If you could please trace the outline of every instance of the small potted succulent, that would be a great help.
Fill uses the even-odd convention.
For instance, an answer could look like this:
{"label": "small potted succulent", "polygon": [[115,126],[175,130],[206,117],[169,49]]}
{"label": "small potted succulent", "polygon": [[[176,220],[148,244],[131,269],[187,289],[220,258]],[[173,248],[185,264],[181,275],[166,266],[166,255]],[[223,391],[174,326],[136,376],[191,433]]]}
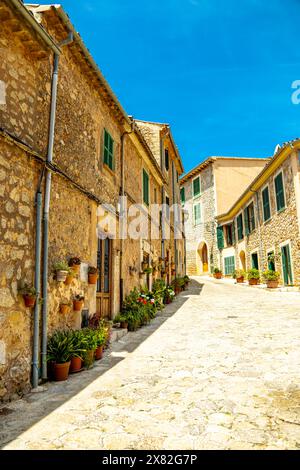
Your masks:
{"label": "small potted succulent", "polygon": [[65,282],[68,274],[69,274],[70,270],[70,268],[66,262],[62,261],[58,262],[54,265],[54,270],[56,273],[56,280],[59,282]]}
{"label": "small potted succulent", "polygon": [[82,310],[84,302],[84,298],[85,299],[83,295],[78,294],[74,297],[73,302],[73,310],[76,312],[80,312]]}
{"label": "small potted succulent", "polygon": [[32,308],[35,306],[37,295],[36,289],[33,286],[26,283],[20,287],[19,291],[20,293],[23,297],[26,309],[27,308]]}
{"label": "small potted succulent", "polygon": [[68,314],[70,312],[71,308],[70,302],[68,301],[64,301],[60,303],[60,313],[62,313],[64,315]]}
{"label": "small potted succulent", "polygon": [[278,288],[279,285],[280,273],[276,271],[271,270],[267,270],[262,273],[262,276],[267,285],[267,288]]}
{"label": "small potted succulent", "polygon": [[260,273],[258,269],[254,268],[252,268],[247,272],[247,276],[248,280],[250,286],[254,286],[259,284],[260,280]]}
{"label": "small potted succulent", "polygon": [[95,267],[90,266],[88,269],[88,282],[90,285],[94,285],[97,284],[98,274],[98,269]]}
{"label": "small potted succulent", "polygon": [[69,260],[69,268],[70,266],[75,274],[79,274],[80,270],[81,262],[80,258],[76,257],[74,257]]}
{"label": "small potted succulent", "polygon": [[240,269],[236,269],[233,273],[232,277],[236,280],[237,283],[243,283],[246,276],[246,274],[244,270]]}
{"label": "small potted succulent", "polygon": [[213,275],[215,279],[222,279],[222,270],[220,270],[220,269],[216,267],[215,269],[214,267]]}
{"label": "small potted succulent", "polygon": [[52,365],[52,370],[54,377],[54,381],[64,381],[68,378],[71,361],[71,358],[74,352],[73,347],[72,339],[72,335],[70,331],[66,330],[67,331],[57,331],[49,338],[47,346],[47,359]]}

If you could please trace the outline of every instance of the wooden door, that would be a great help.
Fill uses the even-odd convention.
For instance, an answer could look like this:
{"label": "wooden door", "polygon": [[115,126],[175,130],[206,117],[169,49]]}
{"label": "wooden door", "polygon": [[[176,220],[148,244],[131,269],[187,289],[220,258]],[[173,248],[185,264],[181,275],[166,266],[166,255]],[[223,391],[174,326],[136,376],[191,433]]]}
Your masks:
{"label": "wooden door", "polygon": [[100,314],[101,318],[111,318],[111,294],[112,272],[112,242],[109,238],[104,240],[98,239],[97,265],[99,274],[97,285],[97,313]]}
{"label": "wooden door", "polygon": [[282,250],[282,267],[283,271],[284,283],[286,285],[291,285],[293,282],[292,269],[291,262],[290,249],[289,245],[285,245],[287,246],[282,247],[281,252]]}

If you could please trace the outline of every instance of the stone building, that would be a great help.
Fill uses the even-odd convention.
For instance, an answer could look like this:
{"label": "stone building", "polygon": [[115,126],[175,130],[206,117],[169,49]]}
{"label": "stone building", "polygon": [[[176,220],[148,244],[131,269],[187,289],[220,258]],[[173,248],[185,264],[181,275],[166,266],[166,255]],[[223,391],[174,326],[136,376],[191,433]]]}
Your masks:
{"label": "stone building", "polygon": [[211,272],[219,263],[219,253],[216,238],[216,223],[215,218],[218,213],[222,213],[229,209],[235,200],[267,163],[267,159],[228,157],[210,157],[182,177],[180,181],[181,193],[181,201],[185,211],[186,261],[187,275],[199,275]]}
{"label": "stone building", "polygon": [[300,141],[296,140],[284,144],[277,151],[274,156],[240,196],[236,200],[227,211],[219,214],[216,219],[218,223],[218,239],[220,258],[220,266],[225,275],[231,275],[235,268],[246,270],[253,268],[263,271],[269,269],[278,271],[281,275],[281,283],[286,285],[299,284],[300,276],[300,259],[299,255],[300,241],[299,235],[300,223],[300,172],[299,157]]}
{"label": "stone building", "polygon": [[[46,337],[54,330],[65,327],[81,328],[81,313],[72,312],[64,317],[59,310],[61,302],[70,302],[77,293],[85,296],[84,308],[90,316],[99,312],[103,317],[112,318],[120,311],[123,298],[131,289],[147,283],[150,288],[154,278],[163,275],[158,269],[148,277],[142,274],[142,261],[146,258],[158,266],[164,256],[162,249],[162,226],[160,218],[151,214],[150,200],[162,204],[163,188],[171,189],[170,182],[136,122],[127,115],[60,5],[25,5],[18,0],[1,0],[0,5],[0,77],[2,96],[0,103],[0,333],[0,399],[7,400],[29,390],[32,372],[46,379],[47,373],[45,352],[47,344]],[[72,257],[80,257],[82,269],[70,286],[57,282],[53,268],[56,261],[67,261]],[[140,207],[142,226],[147,219],[147,231],[137,238],[128,237],[126,210],[132,206],[132,218],[136,217],[136,203]],[[37,302],[35,310],[26,309],[17,288],[24,282],[36,286],[43,305]],[[87,271],[89,266],[98,266],[99,278],[96,286],[88,284]],[[182,171],[180,159],[175,161],[180,175]],[[158,236],[152,236],[154,225]],[[178,195],[179,186],[176,180],[175,184]],[[43,244],[40,250],[38,240]]]}

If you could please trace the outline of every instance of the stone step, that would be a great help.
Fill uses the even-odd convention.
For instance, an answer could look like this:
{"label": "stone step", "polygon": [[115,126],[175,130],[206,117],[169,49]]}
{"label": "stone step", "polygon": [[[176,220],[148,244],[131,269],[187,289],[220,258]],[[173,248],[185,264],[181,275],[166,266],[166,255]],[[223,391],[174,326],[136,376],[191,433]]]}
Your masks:
{"label": "stone step", "polygon": [[129,330],[125,329],[113,328],[112,331],[110,342],[113,343],[120,340],[121,339],[125,336],[127,335],[128,331]]}

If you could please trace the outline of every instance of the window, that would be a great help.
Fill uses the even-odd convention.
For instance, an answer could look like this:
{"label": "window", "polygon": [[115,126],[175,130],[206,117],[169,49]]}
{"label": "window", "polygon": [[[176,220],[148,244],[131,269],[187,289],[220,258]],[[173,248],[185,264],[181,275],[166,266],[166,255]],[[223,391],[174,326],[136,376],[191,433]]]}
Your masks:
{"label": "window", "polygon": [[149,176],[147,172],[143,169],[143,201],[148,207],[149,205]]}
{"label": "window", "polygon": [[258,255],[257,253],[253,253],[251,256],[252,268],[257,269],[258,271],[259,267],[258,259]]}
{"label": "window", "polygon": [[195,225],[199,225],[201,222],[201,204],[199,203],[194,205],[194,223]]}
{"label": "window", "polygon": [[154,188],[154,203],[157,204],[157,188]]}
{"label": "window", "polygon": [[166,216],[169,221],[170,218],[170,201],[169,197],[166,196]]}
{"label": "window", "polygon": [[243,221],[243,217],[241,213],[237,218],[237,227],[238,241],[243,240],[244,236]]}
{"label": "window", "polygon": [[234,243],[234,228],[233,224],[230,224],[226,225],[226,240],[227,246],[232,246]]}
{"label": "window", "polygon": [[235,269],[235,257],[233,256],[228,257],[224,258],[225,274],[227,276],[232,275]]}
{"label": "window", "polygon": [[103,160],[105,165],[107,165],[112,171],[114,168],[114,141],[109,133],[105,130],[104,131],[104,151]]}
{"label": "window", "polygon": [[266,222],[266,221],[270,220],[271,216],[270,206],[269,189],[267,186],[262,192],[263,210],[264,221]]}
{"label": "window", "polygon": [[224,249],[224,237],[223,226],[218,226],[217,229],[217,241],[219,251]]}
{"label": "window", "polygon": [[252,203],[245,209],[244,213],[245,231],[246,235],[249,235],[255,228],[255,221],[254,204]]}
{"label": "window", "polygon": [[285,199],[283,183],[283,176],[282,172],[276,176],[275,181],[276,202],[277,206],[277,211],[280,211],[284,209],[285,207]]}
{"label": "window", "polygon": [[185,187],[181,188],[180,192],[181,202],[184,206],[185,202],[185,188],[183,188]]}
{"label": "window", "polygon": [[272,251],[267,254],[268,262],[268,269],[272,271],[273,271],[277,270],[275,268],[275,256],[274,251]]}
{"label": "window", "polygon": [[200,177],[197,177],[197,178],[193,180],[193,197],[196,197],[200,195],[201,191]]}
{"label": "window", "polygon": [[168,149],[165,149],[165,167],[166,171],[169,171],[169,153]]}

